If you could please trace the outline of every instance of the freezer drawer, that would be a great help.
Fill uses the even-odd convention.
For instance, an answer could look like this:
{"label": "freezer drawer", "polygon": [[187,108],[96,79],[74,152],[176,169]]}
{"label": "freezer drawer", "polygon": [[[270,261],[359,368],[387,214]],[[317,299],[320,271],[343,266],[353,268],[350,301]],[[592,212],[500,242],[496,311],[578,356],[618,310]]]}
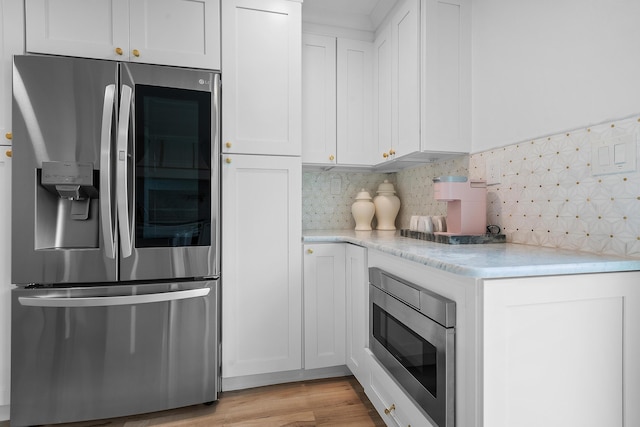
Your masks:
{"label": "freezer drawer", "polygon": [[13,289],[12,294],[12,341],[11,426],[67,422],[104,418],[156,411],[217,400],[219,376],[219,292],[217,279],[211,281],[53,289]]}

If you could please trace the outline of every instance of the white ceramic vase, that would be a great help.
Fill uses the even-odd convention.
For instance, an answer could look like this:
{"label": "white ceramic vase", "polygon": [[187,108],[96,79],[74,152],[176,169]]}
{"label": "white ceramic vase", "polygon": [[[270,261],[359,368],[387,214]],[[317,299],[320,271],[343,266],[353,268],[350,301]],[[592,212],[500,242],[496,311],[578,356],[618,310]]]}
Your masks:
{"label": "white ceramic vase", "polygon": [[375,213],[375,206],[369,193],[363,188],[356,196],[356,200],[351,207],[351,212],[356,223],[355,230],[358,231],[368,231],[372,230],[371,223]]}
{"label": "white ceramic vase", "polygon": [[395,194],[396,192],[392,183],[390,183],[386,180],[379,185],[376,196],[373,201],[375,208],[375,213],[377,220],[377,230],[396,230],[395,224],[395,220],[400,208],[400,200]]}

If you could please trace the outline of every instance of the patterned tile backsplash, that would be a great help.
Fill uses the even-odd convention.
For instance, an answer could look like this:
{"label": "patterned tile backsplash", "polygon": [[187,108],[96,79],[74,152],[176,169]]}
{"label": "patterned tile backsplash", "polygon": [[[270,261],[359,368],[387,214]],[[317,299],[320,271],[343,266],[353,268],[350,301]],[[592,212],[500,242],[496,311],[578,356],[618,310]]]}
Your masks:
{"label": "patterned tile backsplash", "polygon": [[640,173],[635,172],[600,175],[591,175],[592,143],[618,136],[631,135],[637,147],[640,140],[640,118],[633,117],[535,139],[483,152],[404,170],[394,174],[385,174],[321,171],[306,171],[303,175],[303,229],[344,229],[356,226],[349,211],[356,193],[363,187],[374,197],[377,185],[385,179],[395,184],[402,204],[396,223],[397,228],[408,228],[411,215],[446,215],[446,203],[433,200],[433,177],[447,175],[461,175],[485,180],[486,162],[497,162],[501,169],[500,184],[488,186],[488,203],[487,222],[501,226],[509,242],[635,257],[640,257]]}

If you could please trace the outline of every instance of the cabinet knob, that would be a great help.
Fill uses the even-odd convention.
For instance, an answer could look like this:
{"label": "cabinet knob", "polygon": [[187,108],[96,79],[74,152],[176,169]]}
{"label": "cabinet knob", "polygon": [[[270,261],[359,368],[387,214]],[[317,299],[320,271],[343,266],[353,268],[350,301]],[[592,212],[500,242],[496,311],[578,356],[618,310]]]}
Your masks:
{"label": "cabinet knob", "polygon": [[230,148],[232,147],[232,143],[230,142],[226,142],[225,144],[226,148]]}
{"label": "cabinet knob", "polygon": [[8,140],[12,140],[12,134],[11,132],[7,132],[5,135],[5,138]]}
{"label": "cabinet knob", "polygon": [[396,153],[394,149],[393,148],[389,150],[389,155],[395,155]]}
{"label": "cabinet knob", "polygon": [[392,404],[389,408],[385,408],[384,412],[387,416],[388,415],[393,411],[395,410],[395,404]]}
{"label": "cabinet knob", "polygon": [[385,151],[382,155],[385,159],[389,157],[389,154],[386,152]]}
{"label": "cabinet knob", "polygon": [[10,158],[12,157],[12,150],[7,150],[5,153],[6,156]]}
{"label": "cabinet knob", "polygon": [[118,47],[115,48],[115,53],[118,55],[123,55],[123,51],[122,48]]}
{"label": "cabinet knob", "polygon": [[309,254],[313,254],[313,249],[309,248],[308,250],[307,248],[307,253]]}
{"label": "cabinet knob", "polygon": [[334,155],[330,155],[329,158],[330,162],[331,161],[335,160],[335,156]]}
{"label": "cabinet knob", "polygon": [[228,165],[229,164],[232,162],[232,159],[230,158],[226,158],[225,161]]}
{"label": "cabinet knob", "polygon": [[136,49],[134,49],[133,48],[132,53],[135,57],[139,57],[140,56],[140,52]]}

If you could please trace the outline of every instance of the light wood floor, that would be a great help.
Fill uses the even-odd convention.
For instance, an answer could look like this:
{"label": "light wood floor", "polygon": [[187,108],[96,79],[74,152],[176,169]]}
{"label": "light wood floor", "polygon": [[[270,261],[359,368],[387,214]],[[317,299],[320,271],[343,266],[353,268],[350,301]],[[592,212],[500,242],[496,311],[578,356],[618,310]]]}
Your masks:
{"label": "light wood floor", "polygon": [[201,405],[137,416],[60,425],[55,426],[78,427],[142,427],[153,426],[176,427],[206,427],[210,426],[233,427],[247,426],[272,427],[349,426],[360,427],[385,425],[367,398],[360,384],[352,377],[339,378],[284,384],[222,393],[220,399],[211,406]]}

